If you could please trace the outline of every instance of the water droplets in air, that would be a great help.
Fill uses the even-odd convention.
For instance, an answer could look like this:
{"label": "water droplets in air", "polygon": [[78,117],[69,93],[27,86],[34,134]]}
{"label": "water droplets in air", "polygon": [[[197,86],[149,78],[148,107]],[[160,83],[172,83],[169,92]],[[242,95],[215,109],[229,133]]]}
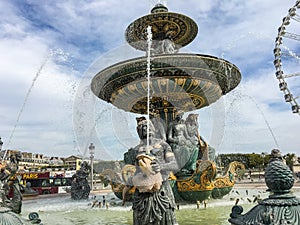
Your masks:
{"label": "water droplets in air", "polygon": [[[253,97],[248,94],[244,86],[240,84],[239,87],[232,91],[230,95],[226,96],[226,100],[225,107],[226,114],[225,137],[223,140],[222,147],[228,151],[230,147],[232,152],[237,152],[250,151],[254,152],[259,151],[265,151],[273,147],[280,148],[275,134],[272,128],[266,115],[267,110],[266,106],[258,104],[257,100]],[[257,143],[258,147],[261,142],[267,149],[258,149],[256,145]]]}
{"label": "water droplets in air", "polygon": [[[11,133],[8,140],[7,145],[9,147],[13,141],[14,135],[19,124],[23,113],[26,108],[27,103],[35,86],[37,81],[38,81],[40,76],[45,72],[45,70],[49,64],[49,62],[52,62],[56,64],[54,65],[58,65],[62,66],[65,65],[69,62],[70,58],[70,54],[66,53],[61,49],[50,49],[47,54],[42,61],[42,62],[38,68],[37,72],[35,73],[29,88],[26,93],[25,97],[23,101],[19,111]],[[75,92],[76,84],[73,84],[74,88],[74,94]],[[52,77],[48,79],[53,79]]]}

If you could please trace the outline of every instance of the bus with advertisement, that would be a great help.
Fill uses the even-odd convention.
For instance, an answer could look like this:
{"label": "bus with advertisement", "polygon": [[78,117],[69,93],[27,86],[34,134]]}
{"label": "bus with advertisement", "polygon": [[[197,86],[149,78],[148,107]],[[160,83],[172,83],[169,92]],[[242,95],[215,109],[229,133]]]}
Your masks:
{"label": "bus with advertisement", "polygon": [[76,171],[46,171],[44,172],[27,172],[17,173],[17,176],[20,176],[20,183],[25,186],[30,186],[33,190],[37,191],[39,195],[48,194],[54,194],[67,193],[71,186],[72,179],[73,173],[74,175]]}

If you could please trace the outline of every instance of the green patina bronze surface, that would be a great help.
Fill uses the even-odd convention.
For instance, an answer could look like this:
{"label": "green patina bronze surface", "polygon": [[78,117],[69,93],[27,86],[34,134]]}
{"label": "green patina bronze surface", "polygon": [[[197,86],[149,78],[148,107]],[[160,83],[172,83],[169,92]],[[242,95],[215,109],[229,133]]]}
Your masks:
{"label": "green patina bronze surface", "polygon": [[233,206],[230,216],[229,222],[234,225],[251,225],[255,224],[266,225],[274,225],[291,224],[296,225],[300,224],[300,199],[291,194],[289,190],[293,187],[294,181],[293,174],[289,167],[283,163],[279,150],[275,149],[272,150],[271,159],[266,169],[265,174],[265,180],[270,192],[272,193],[268,198],[261,201],[258,205],[253,208],[248,212],[242,215],[243,209],[241,206]]}
{"label": "green patina bronze surface", "polygon": [[169,39],[167,40],[172,40],[177,47],[178,48],[185,46],[194,40],[198,32],[198,27],[196,23],[190,18],[184,15],[178,13],[168,12],[168,9],[164,5],[158,4],[151,10],[151,14],[147,15],[137,19],[128,26],[125,33],[126,41],[133,47],[140,50],[145,51],[147,48],[147,27],[151,25],[151,31],[153,40],[159,41]]}
{"label": "green patina bronze surface", "polygon": [[[211,56],[195,54],[187,54],[168,54],[153,56],[151,67],[151,78],[150,82],[151,96],[150,110],[158,112],[163,120],[169,120],[173,118],[175,110],[191,111],[202,108],[211,104],[216,101],[223,95],[234,89],[239,83],[241,79],[241,75],[239,69],[233,64],[225,60]],[[146,70],[147,66],[146,57],[140,57],[116,64],[101,71],[93,78],[91,88],[95,95],[123,110],[134,113],[143,114],[147,114],[147,85]]]}
{"label": "green patina bronze surface", "polygon": [[225,187],[227,186],[223,187],[217,188],[216,187],[212,190],[211,197],[214,199],[220,199],[222,198],[226,195],[230,193],[230,192],[233,188],[233,186],[229,187]]}

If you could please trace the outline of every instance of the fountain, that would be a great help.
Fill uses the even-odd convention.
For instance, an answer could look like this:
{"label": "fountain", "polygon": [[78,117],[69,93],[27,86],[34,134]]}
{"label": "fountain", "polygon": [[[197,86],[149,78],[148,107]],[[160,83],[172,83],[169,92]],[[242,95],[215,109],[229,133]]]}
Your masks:
{"label": "fountain", "polygon": [[[133,209],[143,197],[144,203],[149,201],[141,195],[142,192],[154,197],[163,187],[169,197],[169,202],[172,202],[172,197],[169,192],[171,188],[164,187],[165,183],[170,182],[176,202],[201,202],[211,197],[220,198],[229,193],[233,186],[235,181],[234,177],[236,170],[243,170],[244,166],[240,163],[233,161],[222,177],[216,177],[216,166],[214,162],[214,150],[200,135],[198,129],[198,114],[190,113],[185,120],[183,117],[185,112],[190,112],[208,106],[235,88],[241,80],[241,73],[235,65],[223,59],[208,55],[184,53],[179,53],[180,48],[189,44],[196,37],[198,30],[197,24],[190,18],[181,14],[169,12],[166,6],[159,3],[152,9],[150,14],[137,19],[128,26],[125,33],[126,40],[133,48],[146,52],[146,56],[127,60],[110,66],[97,73],[92,80],[91,85],[92,92],[101,99],[124,111],[138,114],[137,121],[137,130],[141,139],[141,143],[135,147],[128,150],[124,155],[125,166],[122,170],[122,179],[116,172],[107,170],[102,173],[103,181],[111,184],[114,192],[120,199],[133,201]],[[171,204],[160,211],[166,213],[169,206],[173,209],[175,205]],[[173,164],[174,156],[177,166]],[[142,129],[147,126],[147,131]],[[148,218],[150,223],[153,218]],[[169,172],[168,179],[165,178]],[[154,221],[160,220],[157,217]],[[164,167],[169,164],[169,168]],[[158,204],[155,200],[153,204]],[[177,223],[174,221],[169,224]]]}
{"label": "fountain", "polygon": [[259,225],[286,224],[299,224],[300,220],[300,199],[294,195],[290,193],[295,181],[294,177],[292,172],[287,165],[283,163],[283,160],[279,150],[277,149],[273,149],[271,154],[271,158],[265,172],[265,180],[268,187],[268,191],[273,193],[267,198],[259,202],[259,204],[254,207],[249,211],[243,215],[242,214],[243,210],[242,206],[237,205],[232,208],[232,212],[230,216],[229,222],[233,225],[248,225],[255,224]]}
{"label": "fountain", "polygon": [[[22,193],[24,188],[20,183],[20,178],[17,174],[19,167],[19,162],[22,156],[18,153],[10,155],[9,161],[1,161],[0,164],[0,207],[0,224],[12,225],[35,224],[39,224],[42,222],[37,213],[33,212],[29,213],[29,221],[18,215],[21,213],[22,207]],[[9,195],[12,194],[12,197]]]}

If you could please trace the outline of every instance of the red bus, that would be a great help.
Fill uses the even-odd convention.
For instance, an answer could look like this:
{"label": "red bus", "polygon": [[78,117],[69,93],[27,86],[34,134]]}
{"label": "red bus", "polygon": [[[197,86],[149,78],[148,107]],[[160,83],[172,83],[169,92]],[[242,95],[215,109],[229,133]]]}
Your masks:
{"label": "red bus", "polygon": [[22,180],[19,182],[25,186],[29,186],[34,190],[38,191],[39,196],[40,195],[45,194],[66,193],[67,193],[68,189],[70,189],[72,180],[72,174],[75,174],[71,171],[65,172],[51,172],[47,171],[49,172],[30,172],[18,173],[17,176],[20,175]]}

